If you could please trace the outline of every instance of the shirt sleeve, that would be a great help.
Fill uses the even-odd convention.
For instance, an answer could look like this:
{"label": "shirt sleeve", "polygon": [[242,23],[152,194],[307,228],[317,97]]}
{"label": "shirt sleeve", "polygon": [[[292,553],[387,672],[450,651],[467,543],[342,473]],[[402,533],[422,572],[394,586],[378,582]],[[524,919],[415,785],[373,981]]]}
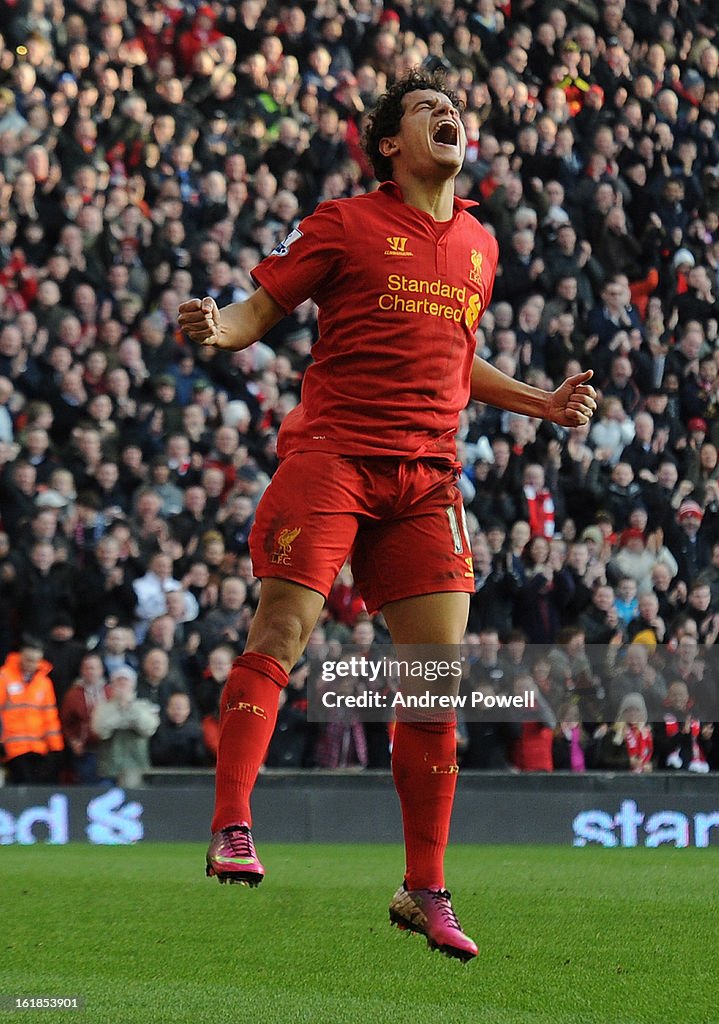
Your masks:
{"label": "shirt sleeve", "polygon": [[309,216],[302,221],[251,273],[256,284],[265,288],[287,315],[307,299],[320,295],[330,283],[336,280],[346,256],[343,219],[337,201],[331,201],[322,204]]}

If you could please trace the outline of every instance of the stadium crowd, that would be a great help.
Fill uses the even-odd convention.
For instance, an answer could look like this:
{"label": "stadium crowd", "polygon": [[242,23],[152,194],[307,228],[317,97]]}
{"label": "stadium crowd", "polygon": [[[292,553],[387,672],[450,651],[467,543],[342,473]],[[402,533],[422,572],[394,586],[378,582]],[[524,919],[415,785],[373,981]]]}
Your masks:
{"label": "stadium crowd", "polygon": [[[592,425],[571,431],[473,404],[462,416],[457,451],[477,582],[466,641],[471,653],[465,685],[496,693],[534,686],[542,708],[539,719],[512,726],[485,721],[459,724],[465,766],[582,770],[587,767],[708,770],[719,765],[712,743],[716,678],[708,668],[719,631],[719,4],[714,0],[517,0],[392,0],[190,2],[179,0],[6,0],[0,12],[0,660],[0,717],[10,780],[138,778],[147,765],[210,765],[216,745],[219,695],[258,598],[247,546],[254,508],[276,465],[276,432],[298,397],[317,331],[315,306],[308,300],[257,345],[238,354],[191,346],[176,329],[177,306],[192,295],[212,295],[221,306],[249,295],[252,269],[322,200],[358,194],[375,184],[360,143],[365,113],[392,78],[418,64],[441,67],[462,101],[469,152],[456,188],[500,242],[494,301],[477,330],[478,351],[503,371],[543,387],[590,366],[602,401]],[[305,694],[311,662],[292,673],[267,765],[331,767],[389,765],[387,729],[354,721],[308,725]],[[346,640],[364,647],[386,638],[381,616],[370,622],[348,568],[340,576],[310,645],[316,654]]]}

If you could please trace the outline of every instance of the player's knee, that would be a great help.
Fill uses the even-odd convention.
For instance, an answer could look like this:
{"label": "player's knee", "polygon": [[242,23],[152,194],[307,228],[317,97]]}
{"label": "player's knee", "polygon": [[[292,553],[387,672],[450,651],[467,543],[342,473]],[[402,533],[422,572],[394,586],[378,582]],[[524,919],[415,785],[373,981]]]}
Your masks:
{"label": "player's knee", "polygon": [[291,667],[300,657],[304,644],[305,629],[302,617],[292,612],[274,610],[254,619],[245,650],[252,650],[269,655],[282,663]]}

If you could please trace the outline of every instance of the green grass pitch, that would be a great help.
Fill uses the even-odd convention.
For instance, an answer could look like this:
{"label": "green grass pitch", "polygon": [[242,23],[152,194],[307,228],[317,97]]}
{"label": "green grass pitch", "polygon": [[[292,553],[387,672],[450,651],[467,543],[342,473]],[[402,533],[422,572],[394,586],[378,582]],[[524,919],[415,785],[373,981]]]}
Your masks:
{"label": "green grass pitch", "polygon": [[203,847],[141,844],[133,847],[3,847],[0,851],[0,904],[2,908],[0,994],[83,996],[85,1011],[13,1011],[0,1017],[17,1022],[100,1024],[423,1024],[718,1024],[717,978],[719,955],[716,850],[606,850],[590,848],[454,846],[448,857],[449,880],[462,923],[480,946],[480,958],[465,966],[429,951],[423,938],[389,928],[386,905],[401,877],[402,851],[391,846],[262,845],[261,851],[269,876],[256,891],[203,878]]}

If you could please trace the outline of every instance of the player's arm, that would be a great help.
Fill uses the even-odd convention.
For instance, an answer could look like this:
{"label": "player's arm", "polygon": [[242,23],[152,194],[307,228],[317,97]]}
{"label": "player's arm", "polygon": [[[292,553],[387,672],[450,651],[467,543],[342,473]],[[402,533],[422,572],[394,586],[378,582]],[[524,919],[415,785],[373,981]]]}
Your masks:
{"label": "player's arm", "polygon": [[596,409],[596,391],[588,382],[592,375],[591,370],[569,377],[553,392],[543,390],[514,379],[492,366],[480,357],[475,355],[471,375],[471,399],[515,413],[549,420],[565,427],[575,427],[587,423]]}
{"label": "player's arm", "polygon": [[233,303],[220,309],[211,297],[190,299],[179,306],[178,323],[190,339],[196,343],[233,351],[245,349],[258,340],[287,314],[264,287],[260,287],[247,299],[238,303]]}

